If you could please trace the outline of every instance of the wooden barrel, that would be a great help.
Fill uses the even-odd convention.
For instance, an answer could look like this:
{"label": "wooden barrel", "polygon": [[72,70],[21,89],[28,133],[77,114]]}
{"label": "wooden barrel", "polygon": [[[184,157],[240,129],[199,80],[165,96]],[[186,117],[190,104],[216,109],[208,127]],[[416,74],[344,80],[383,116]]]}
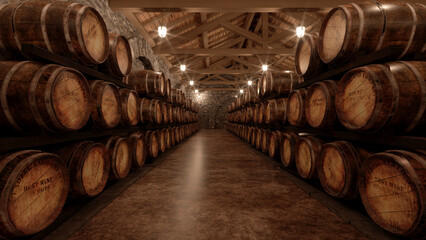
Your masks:
{"label": "wooden barrel", "polygon": [[148,150],[146,141],[145,137],[142,133],[138,132],[134,132],[136,133],[131,134],[128,139],[130,148],[132,163],[132,167],[137,168],[141,168],[144,164],[146,160]]}
{"label": "wooden barrel", "polygon": [[266,124],[283,124],[286,122],[287,116],[286,112],[287,106],[287,99],[285,98],[280,98],[278,99],[273,99],[269,100],[266,102],[266,106],[264,109],[263,117]]}
{"label": "wooden barrel", "polygon": [[175,134],[176,144],[180,143],[180,142],[182,139],[180,135],[180,132],[178,127],[175,127],[174,130]]}
{"label": "wooden barrel", "polygon": [[170,103],[174,104],[178,104],[178,94],[177,89],[171,89],[170,92]]}
{"label": "wooden barrel", "polygon": [[426,21],[426,10],[424,5],[393,1],[366,1],[359,3],[353,3],[335,8],[328,13],[321,27],[318,48],[319,54],[324,63],[341,64],[353,58],[355,55],[366,54],[391,46],[400,46],[401,50],[394,58],[400,58],[406,56],[410,56],[417,52],[425,52],[424,42],[426,29],[425,23]]}
{"label": "wooden barrel", "polygon": [[162,116],[163,116],[162,122],[163,124],[167,124],[171,121],[169,121],[170,116],[168,115],[169,111],[168,112],[167,104],[164,102],[160,102]]}
{"label": "wooden barrel", "polygon": [[139,115],[141,120],[141,123],[146,124],[146,123],[155,124],[160,124],[164,121],[163,120],[162,108],[160,104],[160,101],[156,100],[151,100],[146,98],[142,98],[140,101]]}
{"label": "wooden barrel", "polygon": [[159,144],[159,149],[162,153],[165,152],[166,148],[166,138],[165,134],[162,129],[157,129],[155,132],[157,136]]}
{"label": "wooden barrel", "polygon": [[263,85],[261,89],[260,96],[264,98],[271,97],[275,98],[280,96],[289,94],[292,91],[294,82],[295,82],[292,74],[290,73],[280,73],[268,71],[262,75],[262,82],[261,80],[262,85]]}
{"label": "wooden barrel", "polygon": [[132,72],[129,76],[129,81],[135,88],[138,94],[142,96],[153,97],[163,97],[165,90],[165,79],[163,73],[151,70],[140,70]]}
{"label": "wooden barrel", "polygon": [[304,108],[307,91],[306,89],[299,89],[291,92],[288,98],[287,105],[287,116],[288,122],[292,125],[299,127],[301,127],[305,125],[306,121],[305,110]]}
{"label": "wooden barrel", "polygon": [[336,117],[335,101],[335,97],[337,90],[337,85],[335,81],[329,80],[325,80],[327,81],[318,82],[310,86],[306,96],[305,105],[305,114],[307,121],[309,125],[315,128],[328,129],[332,127],[335,121]]}
{"label": "wooden barrel", "polygon": [[256,146],[256,142],[257,132],[258,128],[256,127],[254,127],[252,131],[251,139],[250,143],[252,147],[255,147]]}
{"label": "wooden barrel", "polygon": [[175,118],[173,112],[173,106],[170,104],[166,104],[167,108],[167,112],[170,125],[171,123],[172,125],[175,121]]}
{"label": "wooden barrel", "polygon": [[121,115],[121,124],[125,126],[134,126],[138,124],[139,120],[139,99],[137,94],[134,90],[126,89],[123,88],[119,90],[120,94],[122,108]]}
{"label": "wooden barrel", "polygon": [[263,153],[268,153],[269,144],[271,136],[271,131],[268,129],[264,129],[262,130],[261,143],[261,149]]}
{"label": "wooden barrel", "polygon": [[309,78],[313,77],[322,72],[326,70],[326,65],[322,61],[318,53],[318,32],[313,34],[305,34],[303,38],[299,38],[296,48],[295,57],[295,65],[296,73],[300,76],[305,78]]}
{"label": "wooden barrel", "polygon": [[171,85],[171,81],[170,79],[166,79],[165,82],[165,99],[168,101],[166,102],[170,102],[171,89],[172,89]]}
{"label": "wooden barrel", "polygon": [[257,122],[259,124],[263,124],[264,122],[264,111],[265,113],[264,109],[266,108],[266,102],[261,102],[259,105],[258,111],[258,115]]}
{"label": "wooden barrel", "polygon": [[120,123],[122,112],[122,106],[120,98],[120,93],[118,89],[114,84],[100,80],[96,80],[91,82],[90,88],[91,88],[92,101],[91,116],[94,123],[96,127],[103,129],[107,129],[116,127]]}
{"label": "wooden barrel", "polygon": [[319,178],[324,189],[327,193],[334,197],[346,199],[353,199],[358,197],[358,176],[360,167],[365,156],[362,152],[362,150],[357,150],[351,143],[344,141],[338,141],[329,143],[323,145],[317,162],[317,169]]}
{"label": "wooden barrel", "polygon": [[426,182],[424,173],[426,168],[426,158],[424,154],[410,152],[399,150],[395,150],[371,155],[363,164],[360,173],[359,184],[359,188],[362,201],[369,215],[379,226],[392,233],[399,235],[411,237],[414,239],[420,239],[424,237],[426,229],[425,214],[425,190]]}
{"label": "wooden barrel", "polygon": [[171,131],[168,127],[167,129],[163,129],[163,130],[165,134],[166,149],[167,149],[171,148],[172,144],[172,140]]}
{"label": "wooden barrel", "polygon": [[102,69],[113,76],[119,78],[124,77],[130,74],[132,67],[132,63],[133,59],[130,45],[128,41],[124,36],[117,34],[113,33],[109,33],[109,52],[108,56],[106,60],[102,65]]}
{"label": "wooden barrel", "polygon": [[175,132],[175,127],[170,127],[172,128],[169,128],[171,136],[171,142],[172,146],[175,146],[177,142]]}
{"label": "wooden barrel", "polygon": [[315,137],[310,136],[300,138],[298,143],[296,147],[295,162],[296,167],[299,174],[302,178],[308,179],[312,179],[317,177],[317,163],[319,156],[322,144],[321,140]]}
{"label": "wooden barrel", "polygon": [[106,140],[106,147],[110,156],[110,169],[109,180],[119,180],[125,178],[128,174],[130,170],[132,163],[131,155],[132,156],[130,147],[128,139],[121,137],[117,136],[113,136]]}
{"label": "wooden barrel", "polygon": [[256,149],[260,150],[261,149],[262,139],[262,133],[263,133],[262,131],[263,129],[258,128],[256,134],[256,144],[255,142]]}
{"label": "wooden barrel", "polygon": [[1,157],[0,164],[0,200],[2,204],[0,204],[0,238],[10,239],[34,234],[44,229],[52,223],[59,215],[65,203],[69,190],[69,177],[66,165],[57,155],[31,150],[17,152]]}
{"label": "wooden barrel", "polygon": [[101,193],[105,187],[108,179],[110,168],[110,158],[107,150],[104,144],[88,141],[83,141],[66,147],[58,151],[57,154],[64,160],[67,165],[70,177],[70,188],[71,196],[75,198],[89,197],[93,197]]}
{"label": "wooden barrel", "polygon": [[150,131],[145,132],[146,141],[148,148],[148,155],[147,155],[150,159],[155,158],[158,156],[159,152],[159,148],[160,148],[159,144],[159,140],[157,135],[155,131],[148,130]]}
{"label": "wooden barrel", "polygon": [[296,133],[291,132],[287,132],[282,134],[282,137],[280,143],[280,156],[282,164],[286,167],[291,167],[294,165],[295,161],[296,151],[296,147],[298,143],[300,138],[298,134]]}
{"label": "wooden barrel", "polygon": [[425,112],[426,104],[426,86],[425,82],[426,76],[426,62],[392,62],[382,65],[376,64],[354,69],[346,74],[344,76],[339,83],[336,96],[336,111],[340,121],[345,127],[351,130],[366,131],[372,132],[380,129],[385,126],[394,131],[400,131],[407,132],[414,129],[417,126],[424,127],[426,122],[426,116]]}
{"label": "wooden barrel", "polygon": [[270,135],[268,150],[268,153],[271,158],[275,158],[279,157],[280,145],[280,143],[283,133],[277,130],[278,131],[272,131]]}
{"label": "wooden barrel", "polygon": [[87,122],[90,116],[90,105],[91,100],[89,87],[87,82],[83,75],[75,70],[57,65],[49,64],[44,66],[38,63],[26,61],[22,62],[2,61],[0,64],[0,77],[1,81],[0,92],[0,125],[4,131],[13,130],[21,132],[36,132],[42,129],[52,132],[67,132],[81,129]]}
{"label": "wooden barrel", "polygon": [[[1,42],[5,48],[16,45],[16,48],[10,49],[20,51],[23,44],[32,44],[48,50],[62,56],[69,57],[86,65],[92,65],[104,63],[108,55],[108,49],[109,43],[106,25],[101,16],[94,8],[76,3],[43,1],[27,1],[19,4],[13,12],[12,21],[1,24],[13,24],[13,33],[8,32],[11,28],[1,29],[2,33],[4,29],[6,37],[0,37]],[[9,38],[10,34],[14,35],[13,39]],[[15,41],[15,43],[8,43],[8,41]]]}

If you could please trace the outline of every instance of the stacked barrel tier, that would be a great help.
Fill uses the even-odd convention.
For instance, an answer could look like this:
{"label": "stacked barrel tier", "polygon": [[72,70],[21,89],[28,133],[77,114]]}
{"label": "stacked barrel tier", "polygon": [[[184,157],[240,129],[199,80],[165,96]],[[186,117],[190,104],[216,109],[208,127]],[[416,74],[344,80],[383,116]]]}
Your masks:
{"label": "stacked barrel tier", "polygon": [[67,2],[57,1],[53,2],[49,1],[26,1],[19,3],[14,3],[4,6],[0,11],[0,26],[2,33],[0,39],[5,52],[9,52],[8,56],[19,55],[26,55],[22,51],[23,44],[31,44],[45,49],[51,52],[62,56],[69,57],[76,61],[89,66],[101,64],[107,59],[109,51],[109,43],[107,27],[104,21],[98,12],[93,8],[85,5]]}
{"label": "stacked barrel tier", "polygon": [[398,48],[395,54],[387,60],[393,60],[404,59],[408,60],[413,59],[414,55],[425,55],[426,23],[426,8],[423,4],[385,0],[363,2],[341,5],[333,9],[328,13],[323,22],[319,33],[318,48],[318,53],[322,61],[327,64],[338,65],[346,63],[359,56],[369,54],[393,46]]}

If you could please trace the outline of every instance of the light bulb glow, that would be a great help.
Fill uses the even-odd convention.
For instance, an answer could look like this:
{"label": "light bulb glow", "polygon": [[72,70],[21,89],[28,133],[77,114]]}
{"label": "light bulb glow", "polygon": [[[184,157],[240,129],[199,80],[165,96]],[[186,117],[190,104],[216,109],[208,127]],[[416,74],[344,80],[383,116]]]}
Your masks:
{"label": "light bulb glow", "polygon": [[160,38],[162,38],[166,37],[167,33],[167,27],[163,26],[159,26],[158,29],[158,34]]}
{"label": "light bulb glow", "polygon": [[235,98],[238,98],[237,94],[236,96],[235,94]]}
{"label": "light bulb glow", "polygon": [[194,81],[192,79],[190,82],[191,87],[192,86],[194,85]]}
{"label": "light bulb glow", "polygon": [[199,90],[197,89],[195,89],[195,93],[199,93]]}
{"label": "light bulb glow", "polygon": [[240,89],[240,90],[241,95],[244,91],[243,89]]}
{"label": "light bulb glow", "polygon": [[250,86],[254,83],[250,80],[248,82],[249,87]]}
{"label": "light bulb glow", "polygon": [[182,71],[186,71],[186,65],[185,64],[181,64],[180,67],[181,72]]}
{"label": "light bulb glow", "polygon": [[304,26],[300,26],[296,28],[296,33],[297,37],[301,38],[302,37],[305,35],[305,28]]}
{"label": "light bulb glow", "polygon": [[291,71],[287,70],[286,69],[285,73],[291,73]]}
{"label": "light bulb glow", "polygon": [[268,70],[268,65],[264,64],[262,65],[262,69],[264,72]]}
{"label": "light bulb glow", "polygon": [[201,98],[201,95],[199,94],[196,96],[199,98]]}

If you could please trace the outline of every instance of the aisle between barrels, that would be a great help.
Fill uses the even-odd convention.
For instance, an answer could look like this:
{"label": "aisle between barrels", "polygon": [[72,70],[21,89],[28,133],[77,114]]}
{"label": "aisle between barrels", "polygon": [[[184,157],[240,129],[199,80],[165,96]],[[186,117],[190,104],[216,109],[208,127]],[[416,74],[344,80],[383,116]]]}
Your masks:
{"label": "aisle between barrels", "polygon": [[230,239],[366,239],[362,233],[356,231],[350,224],[346,223],[324,206],[309,196],[295,185],[270,161],[265,160],[237,138],[224,130],[201,130],[164,159],[158,166],[124,192],[76,232],[68,239]]}

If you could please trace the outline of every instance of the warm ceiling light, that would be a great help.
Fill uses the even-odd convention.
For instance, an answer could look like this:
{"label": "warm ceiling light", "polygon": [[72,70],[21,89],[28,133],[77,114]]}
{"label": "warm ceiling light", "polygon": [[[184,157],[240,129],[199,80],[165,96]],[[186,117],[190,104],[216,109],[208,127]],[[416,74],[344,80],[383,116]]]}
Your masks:
{"label": "warm ceiling light", "polygon": [[195,93],[199,93],[199,90],[197,89],[195,89]]}
{"label": "warm ceiling light", "polygon": [[191,87],[192,86],[194,85],[194,81],[192,79],[190,82]]}
{"label": "warm ceiling light", "polygon": [[236,96],[235,94],[235,98],[238,98],[237,94]]}
{"label": "warm ceiling light", "polygon": [[250,86],[254,83],[250,80],[248,82],[249,87]]}
{"label": "warm ceiling light", "polygon": [[268,65],[264,64],[262,65],[262,69],[264,72],[268,70]]}
{"label": "warm ceiling light", "polygon": [[182,71],[186,71],[186,65],[185,64],[181,64],[180,67],[181,72]]}
{"label": "warm ceiling light", "polygon": [[167,27],[163,26],[159,26],[158,29],[158,34],[160,38],[162,38],[166,37],[167,33]]}
{"label": "warm ceiling light", "polygon": [[286,69],[285,73],[291,73],[291,71],[287,70]]}
{"label": "warm ceiling light", "polygon": [[201,98],[201,95],[199,93],[197,97],[200,98]]}
{"label": "warm ceiling light", "polygon": [[240,89],[240,90],[241,95],[244,91],[243,89]]}
{"label": "warm ceiling light", "polygon": [[300,26],[296,28],[296,35],[300,38],[304,36],[305,34],[305,28],[304,26]]}

